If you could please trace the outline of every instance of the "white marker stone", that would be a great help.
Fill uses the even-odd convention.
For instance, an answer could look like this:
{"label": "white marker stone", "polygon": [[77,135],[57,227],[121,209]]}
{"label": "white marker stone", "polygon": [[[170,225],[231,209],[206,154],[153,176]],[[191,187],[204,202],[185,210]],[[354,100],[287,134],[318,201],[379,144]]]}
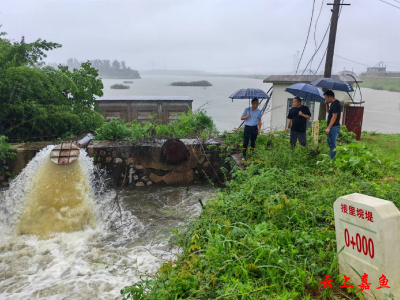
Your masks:
{"label": "white marker stone", "polygon": [[[372,293],[379,299],[384,299],[384,294],[392,293],[396,300],[400,295],[400,212],[392,202],[356,193],[338,198],[334,204],[335,225],[336,231],[337,247],[338,253],[343,247],[343,251],[339,255],[339,270],[340,274],[346,275],[352,283],[354,287],[359,288],[358,285],[362,284],[361,278],[353,271],[352,267],[362,276],[366,273],[368,276],[369,290],[365,290],[364,293],[367,299],[374,299]],[[383,274],[388,281],[387,284],[390,288],[379,288],[384,281]]]}

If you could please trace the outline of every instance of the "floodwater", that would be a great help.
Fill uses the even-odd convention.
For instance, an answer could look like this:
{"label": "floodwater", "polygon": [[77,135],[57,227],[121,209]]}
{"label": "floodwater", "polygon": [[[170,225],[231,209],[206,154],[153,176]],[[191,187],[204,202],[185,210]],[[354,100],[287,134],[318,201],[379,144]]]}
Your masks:
{"label": "floodwater", "polygon": [[[104,96],[116,96],[120,95],[127,96],[190,96],[194,99],[193,104],[193,109],[203,107],[213,119],[219,131],[230,131],[237,127],[241,124],[240,117],[243,111],[248,105],[248,100],[232,100],[227,97],[239,89],[244,88],[258,88],[267,92],[271,85],[264,83],[259,79],[227,77],[187,76],[143,76],[142,79],[135,80],[130,89],[124,90],[118,90],[110,89],[110,86],[115,83],[121,83],[125,80],[120,80],[104,79]],[[363,131],[377,131],[381,133],[400,133],[400,93],[362,88],[363,100],[366,101],[364,105],[365,109],[363,125]],[[204,88],[202,87],[189,87],[169,86],[170,83],[177,81],[196,81],[198,80],[208,80],[214,86]],[[268,130],[270,116],[268,112],[263,118],[263,129]],[[360,95],[357,95],[355,101],[358,101]]]}
{"label": "floodwater", "polygon": [[[79,159],[68,168],[54,164],[49,160],[50,146],[40,152],[11,184],[9,189],[0,195],[0,299],[108,299],[121,299],[120,290],[157,271],[163,261],[174,258],[179,249],[170,246],[168,242],[170,235],[169,228],[184,227],[190,219],[199,215],[201,207],[198,200],[206,201],[214,196],[212,187],[205,185],[186,187],[149,187],[124,190],[120,196],[121,216],[112,204],[116,193],[105,189],[106,183],[102,174],[94,165],[83,149]],[[36,195],[38,186],[40,186],[40,195]]]}

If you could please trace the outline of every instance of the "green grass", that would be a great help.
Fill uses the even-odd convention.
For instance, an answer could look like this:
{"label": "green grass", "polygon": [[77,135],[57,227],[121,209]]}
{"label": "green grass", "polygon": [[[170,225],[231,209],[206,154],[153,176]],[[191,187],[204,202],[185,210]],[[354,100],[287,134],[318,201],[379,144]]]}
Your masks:
{"label": "green grass", "polygon": [[[226,187],[217,191],[217,197],[207,203],[200,218],[193,221],[186,231],[175,230],[175,235],[171,243],[182,248],[182,253],[176,261],[164,264],[155,277],[132,286],[126,290],[125,297],[141,294],[145,289],[147,294],[132,299],[308,299],[358,299],[357,289],[344,291],[338,288],[344,278],[338,272],[333,203],[338,197],[357,192],[393,201],[400,208],[400,170],[399,157],[400,135],[388,135],[369,133],[363,134],[363,143],[354,141],[354,136],[343,129],[339,137],[338,155],[334,162],[327,158],[328,150],[325,135],[321,134],[318,146],[312,145],[310,139],[308,148],[297,147],[292,151],[287,133],[282,132],[277,136],[263,135],[258,137],[256,150],[249,155],[245,170],[234,167],[231,180],[226,183]],[[240,147],[242,134],[228,134],[223,150],[228,152]],[[322,289],[320,282],[329,274],[334,280],[334,289]],[[321,133],[327,124],[321,123]]]}
{"label": "green grass", "polygon": [[384,90],[396,92],[400,92],[400,78],[378,78],[364,77],[362,78],[363,82],[359,86],[378,90]]}

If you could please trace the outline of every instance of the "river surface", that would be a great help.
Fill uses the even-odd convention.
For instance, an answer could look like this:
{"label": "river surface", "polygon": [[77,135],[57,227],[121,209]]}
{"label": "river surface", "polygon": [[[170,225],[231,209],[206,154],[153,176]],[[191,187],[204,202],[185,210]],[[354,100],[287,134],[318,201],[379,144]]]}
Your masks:
{"label": "river surface", "polygon": [[[157,271],[162,262],[172,258],[179,249],[169,246],[170,228],[184,227],[189,220],[199,215],[201,207],[197,199],[202,199],[203,203],[214,196],[214,189],[208,185],[196,185],[189,187],[153,187],[137,188],[123,191],[119,198],[122,208],[121,217],[112,205],[116,192],[104,190],[104,178],[83,150],[77,162],[73,163],[69,169],[53,164],[49,159],[50,148],[41,151],[11,184],[9,190],[0,193],[0,299],[16,300],[21,299],[121,299],[120,290]],[[35,196],[39,185],[42,191],[40,196]],[[72,189],[76,190],[77,198],[71,197]],[[69,180],[73,180],[73,185],[68,184]]]}
{"label": "river surface", "polygon": [[[240,119],[241,114],[248,104],[248,100],[233,100],[227,98],[236,91],[243,88],[258,88],[267,92],[271,85],[264,82],[260,79],[227,77],[187,76],[142,76],[142,79],[135,80],[129,89],[125,90],[116,90],[109,87],[115,83],[122,83],[123,80],[104,79],[104,96],[116,96],[120,95],[127,96],[190,96],[194,99],[193,104],[193,109],[203,107],[212,118],[219,131],[230,131],[239,126],[241,122]],[[377,131],[381,133],[400,133],[400,93],[394,92],[374,90],[366,88],[362,88],[363,97],[365,110],[363,124],[363,131]],[[176,81],[197,81],[200,80],[206,80],[214,85],[210,87],[192,87],[170,86],[169,84]],[[263,118],[263,129],[268,130],[268,125],[270,116],[268,112]]]}

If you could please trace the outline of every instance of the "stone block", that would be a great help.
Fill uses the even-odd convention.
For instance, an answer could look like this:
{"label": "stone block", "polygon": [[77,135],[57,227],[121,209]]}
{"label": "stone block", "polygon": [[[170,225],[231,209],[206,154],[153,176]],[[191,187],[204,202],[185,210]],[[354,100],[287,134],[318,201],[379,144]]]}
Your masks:
{"label": "stone block", "polygon": [[99,152],[100,156],[106,156],[107,154],[108,153],[104,150],[100,150]]}
{"label": "stone block", "polygon": [[144,186],[146,185],[142,182],[140,181],[136,183],[135,186],[140,187],[140,186]]}
{"label": "stone block", "polygon": [[11,172],[8,171],[4,173],[8,176],[11,176]]}
{"label": "stone block", "polygon": [[96,165],[99,169],[100,167],[101,169],[102,165],[101,163],[97,163]]}
{"label": "stone block", "polygon": [[152,181],[148,181],[146,184],[147,186],[152,185]]}
{"label": "stone block", "polygon": [[117,150],[113,150],[112,153],[112,157],[116,158],[118,155],[118,151]]}
{"label": "stone block", "polygon": [[111,162],[112,158],[113,157],[107,157],[106,160],[107,163]]}
{"label": "stone block", "polygon": [[[400,249],[400,212],[392,202],[356,193],[338,198],[334,204],[335,225],[337,245],[337,252],[342,251],[339,255],[339,273],[345,275],[356,285],[361,284],[361,280],[352,267],[362,276],[368,274],[368,282],[371,283],[370,290],[363,291],[367,299],[374,299],[371,290],[378,299],[384,299],[384,293],[390,292],[394,295],[400,295],[400,259],[398,255],[398,249]],[[379,289],[382,275],[386,276],[389,288]]]}
{"label": "stone block", "polygon": [[133,178],[136,182],[139,178],[138,175],[134,175]]}
{"label": "stone block", "polygon": [[2,183],[1,181],[1,185],[4,187],[8,186],[8,182],[4,181]]}
{"label": "stone block", "polygon": [[136,169],[140,170],[143,169],[144,169],[142,165],[136,165]]}
{"label": "stone block", "polygon": [[150,180],[149,179],[147,176],[143,176],[142,175],[141,180],[146,182]]}
{"label": "stone block", "polygon": [[6,170],[9,170],[9,167],[7,166],[2,167]]}

